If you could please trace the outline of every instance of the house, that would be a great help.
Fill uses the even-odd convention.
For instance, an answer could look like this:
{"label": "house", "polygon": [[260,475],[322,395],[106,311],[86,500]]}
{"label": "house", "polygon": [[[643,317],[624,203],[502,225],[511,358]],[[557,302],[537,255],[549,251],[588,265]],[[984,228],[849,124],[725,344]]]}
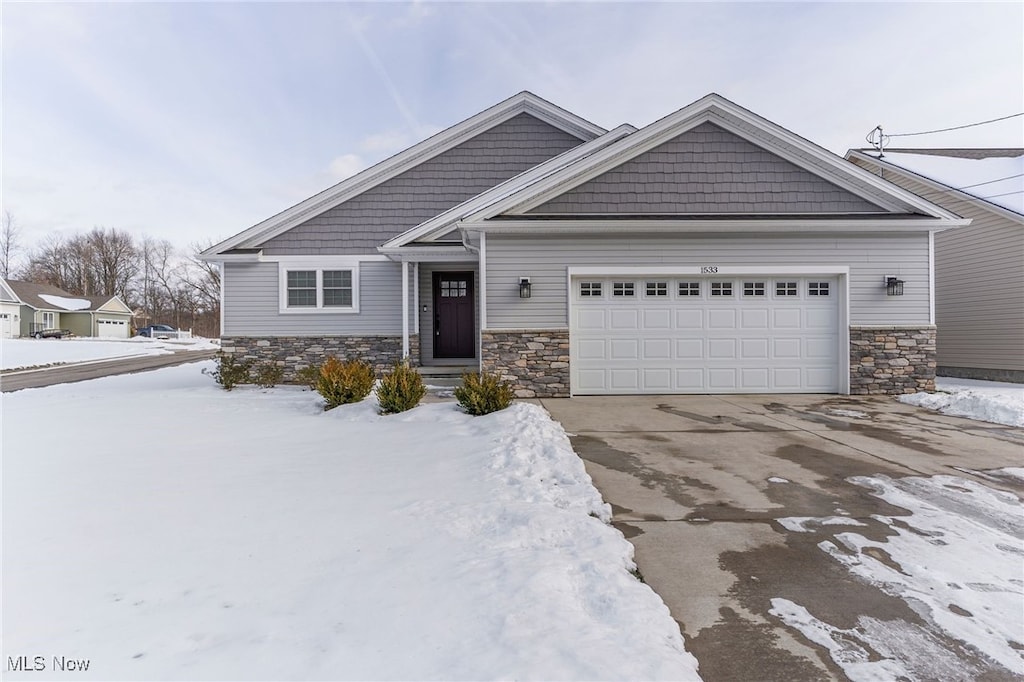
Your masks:
{"label": "house", "polygon": [[1024,179],[1024,149],[887,149],[881,159],[874,150],[849,150],[847,160],[958,215],[973,220],[969,228],[935,234],[935,284],[938,372],[945,376],[1024,383]]}
{"label": "house", "polygon": [[20,302],[10,287],[4,280],[0,279],[0,338],[17,338],[20,334]]}
{"label": "house", "polygon": [[931,247],[934,233],[970,222],[841,158],[714,93],[639,130],[626,124],[608,131],[524,91],[206,250],[201,257],[222,266],[222,346],[225,352],[284,364],[286,375],[329,354],[366,359],[381,368],[402,356],[419,365],[468,364],[504,375],[522,397],[655,393],[899,393],[934,388],[935,361]]}
{"label": "house", "polygon": [[11,336],[29,337],[45,329],[68,329],[78,336],[108,338],[129,338],[131,334],[132,311],[117,295],[77,296],[51,285],[12,280],[0,280],[0,288],[9,291],[16,300],[20,322],[11,326]]}

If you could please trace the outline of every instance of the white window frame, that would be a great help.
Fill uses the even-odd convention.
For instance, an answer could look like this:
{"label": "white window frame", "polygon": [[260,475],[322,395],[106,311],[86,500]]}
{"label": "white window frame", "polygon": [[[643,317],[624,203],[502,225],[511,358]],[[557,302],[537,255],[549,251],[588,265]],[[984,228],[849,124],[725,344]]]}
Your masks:
{"label": "white window frame", "polygon": [[41,324],[43,325],[43,329],[51,329],[56,328],[57,322],[56,323],[57,317],[55,312],[47,311],[41,311]]}
{"label": "white window frame", "polygon": [[[279,314],[348,314],[359,313],[359,264],[359,260],[350,258],[326,259],[304,259],[297,258],[286,260],[282,259],[279,263]],[[352,276],[352,306],[325,306],[323,300],[323,271],[346,271],[350,271]],[[303,306],[289,307],[288,302],[288,293],[287,276],[289,271],[316,271],[316,306]]]}

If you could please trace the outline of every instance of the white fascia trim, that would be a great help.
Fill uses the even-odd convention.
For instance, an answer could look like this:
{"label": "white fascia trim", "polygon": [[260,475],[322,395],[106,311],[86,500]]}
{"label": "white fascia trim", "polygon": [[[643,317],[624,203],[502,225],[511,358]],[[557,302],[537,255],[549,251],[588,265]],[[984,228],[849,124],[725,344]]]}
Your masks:
{"label": "white fascia trim", "polygon": [[272,256],[265,256],[260,259],[261,262],[274,262],[292,265],[308,265],[317,267],[346,266],[350,264],[357,264],[363,262],[381,262],[391,260],[387,256],[379,255],[276,255]]}
{"label": "white fascia trim", "polygon": [[212,254],[207,256],[205,252],[196,257],[200,260],[207,262],[223,263],[246,262],[261,262],[263,259],[262,252],[257,252],[245,254]]}
{"label": "white fascia trim", "polygon": [[424,162],[521,113],[528,113],[586,141],[605,133],[604,129],[527,92],[522,92],[485,110],[295,205],[204,251],[201,256],[212,256],[248,243],[255,245],[273,238],[303,222]]}
{"label": "white fascia trim", "polygon": [[431,241],[445,234],[457,225],[459,220],[484,209],[491,204],[513,194],[570,164],[619,139],[636,131],[634,127],[627,124],[618,127],[599,137],[579,145],[512,178],[488,190],[401,234],[385,243],[382,248],[392,248],[404,245],[414,241]]}
{"label": "white fascia trim", "polygon": [[225,327],[225,298],[226,276],[224,264],[223,262],[218,262],[220,278],[219,297],[219,326],[220,336],[225,336],[227,335]]}
{"label": "white fascia trim", "polygon": [[[947,194],[952,198],[959,199],[979,208],[992,212],[1021,224],[1024,224],[1024,215],[957,189],[935,180],[886,161],[884,157],[880,159],[855,149],[847,151],[846,159],[857,158],[873,164],[880,170],[905,176],[929,187],[935,191]],[[858,165],[854,164],[866,171],[877,178],[876,174]]]}
{"label": "white fascia trim", "polygon": [[[709,278],[740,275],[849,275],[850,266],[830,265],[745,266],[725,266],[710,263],[704,266],[680,266],[676,265],[654,266],[569,266],[567,270],[570,280],[575,277],[620,276],[692,276]],[[708,265],[716,267],[715,273],[701,272]]]}
{"label": "white fascia trim", "polygon": [[[306,257],[292,257],[278,262],[279,296],[279,314],[288,315],[335,315],[358,314],[360,306],[360,261],[352,257],[325,257],[320,258]],[[317,303],[316,307],[287,307],[287,271],[300,270],[316,270],[316,289]],[[323,270],[352,270],[352,305],[348,307],[331,306],[326,308],[322,303],[323,289]]]}
{"label": "white fascia trim", "polygon": [[405,247],[384,249],[384,247],[378,247],[384,254],[384,259],[401,262],[473,262],[477,261],[477,256],[463,247],[453,248],[445,248],[425,247],[418,249],[414,247],[407,246]]}
{"label": "white fascia trim", "polygon": [[758,233],[775,234],[817,232],[913,232],[936,231],[969,225],[970,221],[965,219],[949,220],[932,218],[895,220],[887,218],[860,220],[832,220],[822,219],[788,220],[658,220],[507,220],[470,226],[481,233],[534,235],[543,234],[620,234],[627,236],[638,233]]}

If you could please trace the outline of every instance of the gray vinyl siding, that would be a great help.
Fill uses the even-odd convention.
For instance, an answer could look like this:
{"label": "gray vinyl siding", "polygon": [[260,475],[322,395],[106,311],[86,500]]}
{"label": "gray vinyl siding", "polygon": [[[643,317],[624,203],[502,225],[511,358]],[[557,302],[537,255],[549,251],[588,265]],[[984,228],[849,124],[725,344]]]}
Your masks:
{"label": "gray vinyl siding", "polygon": [[[283,314],[279,312],[279,267],[276,262],[256,263],[226,263],[223,271],[224,321],[223,336],[304,336],[351,335],[400,335],[402,331],[401,304],[401,264],[389,261],[372,261],[360,263],[359,297],[360,313],[337,313]],[[413,330],[414,299],[410,286],[410,334]]]}
{"label": "gray vinyl siding", "polygon": [[704,123],[529,211],[537,215],[600,215],[799,213],[845,213],[882,212],[881,208],[712,123]]}
{"label": "gray vinyl siding", "polygon": [[581,140],[524,112],[307,221],[263,244],[263,252],[267,255],[336,254],[373,254],[383,242],[520,173],[580,144]]}
{"label": "gray vinyl siding", "polygon": [[480,286],[478,269],[475,263],[455,263],[449,264],[421,263],[419,267],[420,317],[420,343],[421,363],[425,365],[464,364],[455,359],[434,359],[433,354],[434,324],[433,279],[433,273],[441,271],[450,272],[474,272],[475,326],[478,339],[480,328],[480,310],[479,303]]}
{"label": "gray vinyl siding", "polygon": [[[621,238],[507,238],[490,235],[487,241],[487,328],[567,328],[567,266],[792,266],[838,265],[850,267],[850,325],[896,325],[929,323],[928,233],[905,233],[848,236],[758,236],[746,235],[693,237]],[[887,297],[882,281],[886,274],[894,274],[905,280],[905,296]],[[530,277],[533,285],[531,299],[519,299],[517,283],[521,275]]]}
{"label": "gray vinyl siding", "polygon": [[[936,233],[935,241],[937,352],[938,364],[945,367],[1013,370],[1024,371],[1024,215],[1017,220],[998,211],[935,189],[887,167],[883,174],[884,178],[972,221],[971,226]],[[857,160],[858,164],[877,172],[877,166]]]}

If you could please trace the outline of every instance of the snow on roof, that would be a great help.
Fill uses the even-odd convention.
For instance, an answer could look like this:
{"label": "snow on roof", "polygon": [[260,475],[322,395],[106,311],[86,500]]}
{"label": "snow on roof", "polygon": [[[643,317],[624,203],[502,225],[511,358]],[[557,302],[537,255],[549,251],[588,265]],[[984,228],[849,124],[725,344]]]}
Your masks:
{"label": "snow on roof", "polygon": [[39,294],[39,298],[54,306],[71,311],[85,310],[90,308],[92,304],[89,300],[78,298],[71,298],[49,294]]}
{"label": "snow on roof", "polygon": [[1024,214],[1024,150],[1018,150],[1017,156],[993,156],[985,158],[969,158],[940,155],[923,149],[920,153],[886,151],[883,157],[884,161],[1013,211]]}

